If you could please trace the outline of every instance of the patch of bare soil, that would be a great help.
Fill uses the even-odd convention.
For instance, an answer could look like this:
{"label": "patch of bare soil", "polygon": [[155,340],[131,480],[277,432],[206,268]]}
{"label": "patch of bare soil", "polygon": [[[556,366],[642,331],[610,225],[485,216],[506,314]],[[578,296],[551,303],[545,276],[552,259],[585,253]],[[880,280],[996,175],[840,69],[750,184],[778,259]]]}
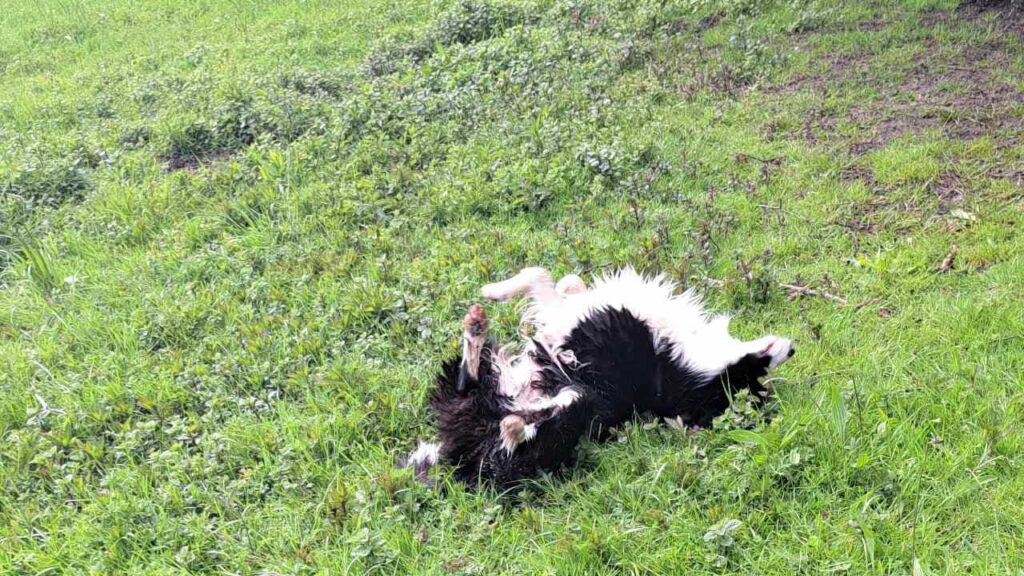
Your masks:
{"label": "patch of bare soil", "polygon": [[1024,169],[1019,169],[1003,167],[990,169],[987,173],[989,177],[1008,180],[1019,187],[1024,187]]}
{"label": "patch of bare soil", "polygon": [[[843,120],[856,127],[858,136],[848,143],[851,154],[858,156],[882,147],[900,137],[937,129],[956,140],[971,140],[988,135],[995,136],[1001,146],[1017,145],[1019,132],[1024,131],[1024,120],[1011,109],[1024,101],[1024,94],[998,77],[998,72],[1007,66],[1010,56],[1005,42],[998,41],[982,46],[964,47],[953,59],[942,53],[937,43],[929,47],[894,84],[879,87],[881,96],[853,107]],[[867,72],[873,57],[867,53],[829,56],[819,73],[800,75],[783,84],[765,88],[764,93],[783,95],[803,90],[823,95],[841,88],[845,84],[873,81]],[[953,22],[989,26],[995,23],[1012,31],[1024,31],[1024,0],[967,0],[954,12],[934,12],[924,15],[922,26],[932,27]],[[830,134],[840,119],[813,112],[804,119],[803,138],[813,145],[821,134]]]}
{"label": "patch of bare soil", "polygon": [[[954,207],[961,204],[969,195],[972,189],[970,182],[965,180],[959,168],[959,163],[955,162],[949,169],[938,176],[929,184],[928,188],[939,201],[939,213],[946,213]],[[1019,187],[1024,186],[1024,170],[1005,167],[989,167],[984,173],[985,177],[997,179],[1006,179]]]}
{"label": "patch of bare soil", "polygon": [[963,0],[955,12],[958,17],[974,20],[992,16],[998,25],[1005,26],[1006,31],[1015,30],[1019,33],[1024,31],[1024,1],[1020,0]]}
{"label": "patch of bare soil", "polygon": [[839,214],[831,223],[843,229],[849,234],[855,245],[855,254],[859,249],[859,238],[864,235],[871,236],[884,230],[897,234],[903,234],[913,229],[916,224],[924,220],[925,214],[917,203],[910,201],[893,201],[885,193],[880,191],[877,196],[865,203],[851,203],[843,214]]}
{"label": "patch of bare soil", "polygon": [[[971,140],[984,136],[1024,130],[1024,119],[1014,115],[1010,109],[1024,100],[1024,94],[996,77],[993,72],[1006,65],[1008,57],[1003,46],[984,46],[963,50],[958,61],[948,62],[925,56],[918,58],[915,66],[905,73],[898,84],[884,91],[881,99],[851,109],[847,120],[860,127],[865,137],[851,143],[851,152],[857,155],[882,147],[898,137],[940,128],[948,138],[959,140]],[[1013,145],[1008,141],[1003,145]]]}
{"label": "patch of bare soil", "polygon": [[167,172],[182,170],[192,173],[198,171],[201,167],[224,160],[230,157],[233,152],[229,150],[218,150],[198,155],[194,154],[170,154],[160,157],[160,160]]}
{"label": "patch of bare soil", "polygon": [[930,187],[932,191],[938,199],[941,207],[946,207],[961,203],[966,193],[967,189],[960,176],[956,171],[948,171],[937,177]]}
{"label": "patch of bare soil", "polygon": [[815,74],[799,74],[785,83],[764,87],[763,92],[769,94],[789,94],[805,90],[809,90],[819,93],[824,93],[835,88],[838,84],[849,79],[856,73],[865,69],[870,62],[872,55],[864,53],[856,53],[847,55],[828,55],[824,57],[823,72]]}
{"label": "patch of bare soil", "polygon": [[853,164],[844,169],[840,174],[840,179],[844,182],[862,181],[865,187],[873,192],[875,196],[866,202],[858,202],[852,203],[832,221],[832,224],[844,229],[850,236],[855,245],[855,254],[859,249],[858,238],[862,235],[873,235],[878,233],[884,228],[889,229],[890,212],[894,210],[909,214],[916,213],[917,207],[904,203],[895,203],[889,196],[891,189],[878,183],[871,170],[861,165]]}
{"label": "patch of bare soil", "polygon": [[851,182],[861,180],[869,187],[873,188],[875,185],[875,181],[873,173],[868,169],[862,166],[853,165],[847,168],[839,175],[844,182]]}

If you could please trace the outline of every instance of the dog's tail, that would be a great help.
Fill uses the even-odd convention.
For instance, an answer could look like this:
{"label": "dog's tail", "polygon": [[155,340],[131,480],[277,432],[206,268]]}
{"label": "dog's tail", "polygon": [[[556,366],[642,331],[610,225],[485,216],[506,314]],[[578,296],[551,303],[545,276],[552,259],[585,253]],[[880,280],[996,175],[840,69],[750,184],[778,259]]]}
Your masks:
{"label": "dog's tail", "polygon": [[438,463],[440,456],[440,445],[436,443],[426,442],[421,440],[415,450],[407,456],[401,459],[398,463],[398,468],[411,468],[417,480],[425,482],[429,482],[429,470]]}

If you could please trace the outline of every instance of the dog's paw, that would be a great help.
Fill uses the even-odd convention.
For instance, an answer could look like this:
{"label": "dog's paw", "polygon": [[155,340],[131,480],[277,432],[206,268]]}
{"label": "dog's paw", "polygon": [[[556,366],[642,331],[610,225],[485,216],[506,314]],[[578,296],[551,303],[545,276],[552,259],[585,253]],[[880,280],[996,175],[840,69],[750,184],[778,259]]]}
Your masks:
{"label": "dog's paw", "polygon": [[586,286],[583,280],[578,275],[570,274],[561,278],[556,285],[555,289],[557,294],[564,297],[564,296],[582,293],[586,291]]}
{"label": "dog's paw", "polygon": [[508,454],[513,453],[518,446],[524,442],[531,440],[536,434],[536,426],[532,424],[527,424],[523,417],[516,415],[509,415],[502,419],[500,426],[500,435],[502,446]]}
{"label": "dog's paw", "polygon": [[463,327],[467,336],[478,337],[486,334],[488,327],[488,320],[483,306],[477,303],[473,303],[470,307],[463,320]]}

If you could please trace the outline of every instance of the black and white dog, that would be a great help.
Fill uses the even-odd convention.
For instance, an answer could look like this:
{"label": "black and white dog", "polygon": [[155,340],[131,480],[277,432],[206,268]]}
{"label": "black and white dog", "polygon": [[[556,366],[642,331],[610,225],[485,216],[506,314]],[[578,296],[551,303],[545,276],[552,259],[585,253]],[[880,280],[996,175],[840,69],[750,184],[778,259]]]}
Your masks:
{"label": "black and white dog", "polygon": [[521,352],[514,354],[487,338],[487,320],[482,306],[474,304],[463,321],[463,354],[445,363],[429,401],[440,433],[438,443],[422,443],[405,461],[424,480],[430,467],[439,462],[454,466],[455,478],[472,485],[483,482],[505,485],[572,462],[578,442],[584,437],[601,438],[609,429],[645,412],[703,428],[727,408],[732,394],[746,388],[761,399],[769,393],[761,379],[795,353],[790,339],[770,336],[747,342],[734,339],[728,332],[729,316],[709,316],[692,290],[676,295],[674,284],[659,276],[648,279],[629,268],[598,278],[589,290],[578,276],[567,276],[555,284],[551,275],[543,268],[527,268],[511,279],[482,287],[486,299],[501,301],[528,294],[532,301],[524,319],[535,331]]}

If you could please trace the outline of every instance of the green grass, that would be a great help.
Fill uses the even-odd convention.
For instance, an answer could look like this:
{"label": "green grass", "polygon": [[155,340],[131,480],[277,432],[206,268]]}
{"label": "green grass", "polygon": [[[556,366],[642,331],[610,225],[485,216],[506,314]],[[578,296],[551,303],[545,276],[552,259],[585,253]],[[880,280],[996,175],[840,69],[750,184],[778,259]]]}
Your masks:
{"label": "green grass", "polygon": [[[1020,5],[985,9],[952,1],[860,2],[707,0],[227,1],[38,0],[4,8],[0,28],[0,574],[356,574],[1024,574],[1024,255],[1022,198],[1024,118]],[[735,312],[734,330],[746,338],[769,332],[795,337],[800,353],[779,372],[769,423],[740,410],[696,435],[637,422],[608,444],[585,444],[579,468],[508,494],[419,485],[393,462],[431,432],[424,401],[438,360],[456,350],[459,319],[481,285],[532,264],[578,274],[627,263],[705,290],[711,307]],[[495,332],[512,339],[520,309],[491,305]],[[836,298],[790,294],[781,284],[805,286]]]}

